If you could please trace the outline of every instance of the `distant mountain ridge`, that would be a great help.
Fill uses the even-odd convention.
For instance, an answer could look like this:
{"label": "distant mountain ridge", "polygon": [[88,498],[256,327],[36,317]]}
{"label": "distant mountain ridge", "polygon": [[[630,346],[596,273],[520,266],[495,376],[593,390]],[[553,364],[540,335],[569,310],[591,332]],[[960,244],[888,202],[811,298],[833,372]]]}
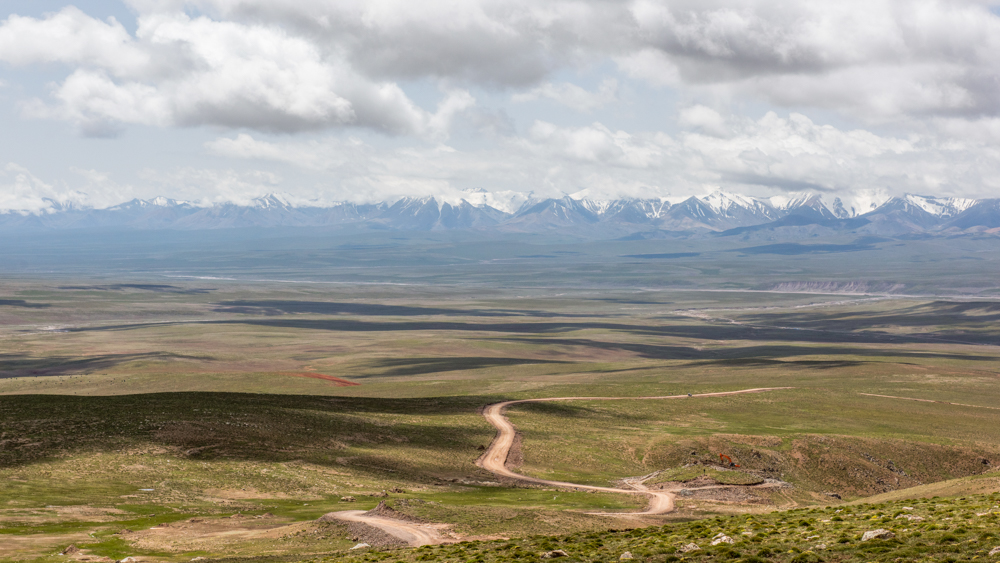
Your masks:
{"label": "distant mountain ridge", "polygon": [[340,226],[382,230],[423,231],[462,229],[492,229],[511,232],[583,231],[604,236],[625,236],[637,233],[679,233],[759,236],[763,233],[801,234],[852,229],[867,234],[895,235],[913,233],[1000,232],[1000,199],[939,198],[909,194],[896,197],[864,194],[847,203],[838,198],[828,201],[822,194],[806,193],[774,198],[760,198],[722,191],[681,200],[623,198],[609,201],[570,196],[542,199],[512,192],[495,194],[481,190],[469,190],[459,201],[443,201],[433,197],[406,197],[391,201],[364,204],[343,202],[326,205],[295,205],[279,194],[269,194],[245,204],[225,203],[206,206],[160,197],[149,200],[135,199],[109,208],[99,209],[53,204],[45,213],[32,214],[12,212],[0,213],[0,229],[160,229],[191,230],[243,228]]}

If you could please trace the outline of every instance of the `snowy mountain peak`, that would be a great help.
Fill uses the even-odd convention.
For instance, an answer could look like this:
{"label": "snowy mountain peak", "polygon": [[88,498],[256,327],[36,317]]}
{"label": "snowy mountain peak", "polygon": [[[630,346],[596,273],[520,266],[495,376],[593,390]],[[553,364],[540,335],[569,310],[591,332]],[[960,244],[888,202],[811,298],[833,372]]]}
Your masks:
{"label": "snowy mountain peak", "polygon": [[735,207],[745,209],[754,209],[762,203],[755,198],[728,192],[721,190],[717,190],[707,195],[698,198],[717,213],[725,214],[731,209]]}
{"label": "snowy mountain peak", "polygon": [[911,194],[906,194],[902,199],[909,203],[918,207],[930,214],[939,217],[953,217],[964,211],[976,203],[976,200],[965,198],[940,198],[928,196],[923,196]]}
{"label": "snowy mountain peak", "polygon": [[292,207],[288,200],[279,194],[271,193],[251,200],[250,207],[261,209],[287,209]]}

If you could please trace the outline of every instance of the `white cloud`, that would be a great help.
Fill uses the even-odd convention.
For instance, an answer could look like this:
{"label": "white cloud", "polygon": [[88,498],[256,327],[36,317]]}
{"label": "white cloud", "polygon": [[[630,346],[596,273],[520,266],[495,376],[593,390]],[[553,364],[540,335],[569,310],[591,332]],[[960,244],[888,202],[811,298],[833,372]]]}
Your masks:
{"label": "white cloud", "polygon": [[0,211],[8,211],[37,214],[51,212],[60,207],[84,204],[87,200],[87,195],[79,191],[67,189],[59,189],[35,176],[28,170],[14,163],[9,163],[0,170]]}
{"label": "white cloud", "polygon": [[112,18],[105,22],[92,18],[72,5],[42,20],[11,15],[0,26],[0,61],[15,65],[31,65],[41,63],[58,63],[95,66],[111,70],[117,74],[134,72],[150,64],[149,54],[136,47],[128,31],[117,21]]}
{"label": "white cloud", "polygon": [[542,121],[536,121],[529,131],[529,147],[533,150],[540,150],[551,155],[564,157],[572,160],[590,163],[635,168],[650,168],[662,164],[663,157],[672,144],[670,138],[663,134],[653,134],[633,135],[621,130],[613,131],[599,122],[586,127],[566,128]]}
{"label": "white cloud", "polygon": [[525,102],[532,101],[542,98],[549,99],[580,112],[588,112],[617,101],[618,82],[611,77],[602,81],[596,91],[592,92],[568,82],[559,84],[547,83],[526,92],[518,93],[512,96],[512,102]]}
{"label": "white cloud", "polygon": [[679,114],[678,119],[678,123],[686,129],[698,131],[719,137],[726,136],[729,131],[725,119],[720,113],[713,109],[702,105],[695,105],[683,109]]}
{"label": "white cloud", "polygon": [[[27,105],[29,115],[60,118],[78,124],[85,133],[99,135],[114,133],[123,124],[174,126],[218,125],[287,132],[343,126],[365,127],[391,133],[445,135],[452,116],[475,102],[467,92],[450,92],[442,103],[442,111],[435,115],[416,106],[396,83],[365,79],[339,59],[324,56],[314,43],[273,26],[214,21],[205,17],[192,18],[184,14],[149,14],[140,16],[136,38],[131,38],[117,22],[100,23],[69,7],[42,20],[11,16],[0,28],[0,59],[19,65],[56,62],[80,66],[53,90],[54,104],[35,99]],[[43,38],[25,49],[17,47],[24,37],[39,34]]]}
{"label": "white cloud", "polygon": [[280,132],[354,125],[392,133],[423,134],[434,129],[429,113],[415,106],[398,84],[408,80],[443,79],[456,84],[515,87],[514,101],[549,99],[588,112],[616,101],[617,83],[607,81],[592,93],[575,84],[544,81],[556,69],[591,67],[613,59],[628,76],[683,89],[696,97],[723,86],[733,97],[752,96],[783,107],[824,107],[869,120],[895,120],[933,115],[968,117],[1000,114],[1000,19],[981,2],[932,0],[855,0],[789,3],[770,0],[636,0],[626,3],[579,0],[545,3],[522,0],[442,0],[415,3],[398,0],[302,0],[131,0],[139,26],[134,38],[117,20],[97,21],[72,6],[40,19],[12,15],[0,25],[0,61],[25,66],[53,62],[71,67],[70,78],[55,90],[57,105],[47,113],[80,123],[85,129],[114,130],[104,122],[181,126],[206,124]]}
{"label": "white cloud", "polygon": [[[134,33],[115,19],[100,20],[72,7],[38,17],[10,16],[0,22],[0,71],[15,67],[2,94],[29,116],[64,120],[90,136],[114,136],[133,124],[137,135],[151,135],[142,128],[206,127],[221,131],[200,156],[226,161],[148,173],[141,188],[75,175],[48,186],[26,172],[6,172],[5,185],[21,195],[9,201],[42,201],[28,193],[69,193],[71,184],[93,194],[125,195],[161,189],[186,199],[253,197],[277,189],[316,198],[331,190],[354,197],[379,197],[383,194],[455,194],[467,187],[561,193],[683,194],[721,187],[742,191],[886,189],[960,195],[997,195],[1000,119],[1000,18],[976,0],[854,0],[792,3],[769,0],[561,0],[553,3],[524,0],[300,0],[125,0],[136,16]],[[553,101],[587,115],[543,114]],[[597,88],[554,77],[603,77]],[[368,130],[397,138],[372,142]],[[282,178],[270,169],[297,172],[302,177]],[[675,116],[679,132],[663,134]]]}

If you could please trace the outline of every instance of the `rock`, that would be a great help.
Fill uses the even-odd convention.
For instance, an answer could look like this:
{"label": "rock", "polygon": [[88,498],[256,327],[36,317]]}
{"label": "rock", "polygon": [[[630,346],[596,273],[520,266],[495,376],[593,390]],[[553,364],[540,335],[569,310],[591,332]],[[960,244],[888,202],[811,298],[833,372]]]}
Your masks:
{"label": "rock", "polygon": [[59,553],[62,555],[71,555],[76,553],[79,552],[79,548],[72,544],[66,548],[62,551]]}
{"label": "rock", "polygon": [[543,553],[540,557],[546,559],[566,557],[569,555],[566,551],[559,549],[561,550],[555,550]]}
{"label": "rock", "polygon": [[989,553],[990,556],[999,555],[1000,555],[1000,547],[994,547]]}
{"label": "rock", "polygon": [[697,544],[693,543],[689,543],[680,547],[678,551],[682,553],[686,553],[696,551],[701,549]]}
{"label": "rock", "polygon": [[843,498],[838,493],[832,492],[828,492],[824,495],[840,500]]}
{"label": "rock", "polygon": [[367,543],[358,543],[358,544],[351,548],[350,549],[350,550],[354,550],[368,548],[371,546]]}
{"label": "rock", "polygon": [[138,560],[134,557],[129,556],[119,561],[119,563],[136,563]]}
{"label": "rock", "polygon": [[619,558],[619,560],[629,560],[633,559],[633,556],[630,551],[625,551]]}
{"label": "rock", "polygon": [[902,514],[898,516],[897,515],[896,519],[905,519],[912,522],[920,522],[924,520],[924,518],[920,516],[911,515],[907,514]]}
{"label": "rock", "polygon": [[828,546],[826,545],[828,544],[824,544],[820,543],[822,544],[817,544],[813,549],[818,551],[819,550],[826,550]]}
{"label": "rock", "polygon": [[355,497],[351,496],[344,496],[340,498],[341,503],[342,502],[356,502],[356,501]]}
{"label": "rock", "polygon": [[712,546],[718,545],[723,543],[730,544],[736,543],[734,539],[728,536],[723,533],[720,533],[714,537],[711,543]]}
{"label": "rock", "polygon": [[874,539],[890,539],[895,538],[895,534],[893,532],[883,529],[875,529],[877,530],[868,531],[864,532],[861,541],[868,541]]}

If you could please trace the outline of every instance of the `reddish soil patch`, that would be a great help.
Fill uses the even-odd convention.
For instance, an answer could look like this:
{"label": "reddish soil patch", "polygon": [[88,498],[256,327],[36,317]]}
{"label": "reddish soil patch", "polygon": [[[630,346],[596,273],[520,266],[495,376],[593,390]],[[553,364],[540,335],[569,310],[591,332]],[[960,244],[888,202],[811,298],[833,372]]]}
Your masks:
{"label": "reddish soil patch", "polygon": [[289,376],[310,378],[319,379],[330,382],[336,386],[340,387],[355,386],[362,385],[359,383],[353,382],[340,378],[319,373],[309,372],[287,372],[283,374]]}

